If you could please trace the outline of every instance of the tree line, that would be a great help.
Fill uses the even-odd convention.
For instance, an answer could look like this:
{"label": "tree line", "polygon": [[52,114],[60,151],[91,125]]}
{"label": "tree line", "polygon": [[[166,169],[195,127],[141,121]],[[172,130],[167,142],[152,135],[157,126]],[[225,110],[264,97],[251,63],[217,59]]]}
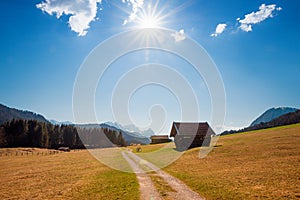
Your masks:
{"label": "tree line", "polygon": [[45,148],[56,149],[62,146],[69,147],[73,149],[92,148],[101,148],[117,146],[126,146],[126,143],[121,132],[114,131],[107,128],[79,128],[74,125],[55,125],[34,120],[17,120],[13,119],[12,121],[6,122],[0,126],[0,147],[30,147]]}

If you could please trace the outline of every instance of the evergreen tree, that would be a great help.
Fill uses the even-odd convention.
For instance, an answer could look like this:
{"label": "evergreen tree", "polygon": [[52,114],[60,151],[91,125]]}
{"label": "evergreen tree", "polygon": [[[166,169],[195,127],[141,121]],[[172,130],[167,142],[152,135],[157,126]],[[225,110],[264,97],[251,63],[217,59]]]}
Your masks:
{"label": "evergreen tree", "polygon": [[126,143],[121,132],[121,130],[118,135],[118,139],[117,137],[118,143],[116,143],[120,146],[124,147],[125,145],[126,147]]}
{"label": "evergreen tree", "polygon": [[7,136],[5,130],[5,128],[1,126],[0,129],[0,147],[7,147],[7,142],[6,138]]}

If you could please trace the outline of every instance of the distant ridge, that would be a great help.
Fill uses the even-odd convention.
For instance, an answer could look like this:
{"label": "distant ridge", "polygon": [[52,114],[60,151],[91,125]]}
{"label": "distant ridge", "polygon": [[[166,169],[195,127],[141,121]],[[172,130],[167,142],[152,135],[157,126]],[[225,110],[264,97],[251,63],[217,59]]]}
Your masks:
{"label": "distant ridge", "polygon": [[300,123],[300,110],[296,110],[295,112],[291,112],[280,116],[268,122],[257,124],[253,126],[247,127],[246,128],[235,131],[235,130],[228,131],[224,131],[221,135],[224,135],[237,133],[250,131],[264,129],[271,128],[275,127],[288,125]]}
{"label": "distant ridge", "polygon": [[257,125],[261,123],[266,123],[272,121],[272,120],[277,118],[283,115],[290,113],[292,113],[298,110],[297,108],[283,107],[278,107],[276,108],[272,108],[266,111],[250,124],[250,127]]}
{"label": "distant ridge", "polygon": [[50,122],[46,120],[46,118],[39,114],[29,111],[24,111],[13,108],[8,107],[4,105],[0,104],[0,124],[10,121],[14,119],[32,120],[36,120],[42,122],[48,123]]}
{"label": "distant ridge", "polygon": [[126,125],[124,126],[116,122],[108,122],[110,121],[103,123],[106,124],[110,126],[115,127],[122,130],[132,133],[136,134],[140,134],[149,138],[153,135],[155,135],[154,131],[150,128],[149,128],[146,130],[142,130],[138,127],[133,124]]}
{"label": "distant ridge", "polygon": [[140,144],[149,144],[150,142],[150,138],[143,135],[143,134],[136,132],[130,132],[121,128],[121,127],[115,126],[113,125],[118,125],[118,123],[105,122],[107,123],[96,124],[98,123],[90,124],[75,124],[76,127],[80,128],[93,129],[102,128],[106,128],[117,132],[121,132],[125,140],[127,145],[130,145],[131,143]]}
{"label": "distant ridge", "polygon": [[61,122],[56,120],[51,119],[53,120],[49,120],[51,124],[56,125],[74,125],[74,123],[70,121],[65,121]]}
{"label": "distant ridge", "polygon": [[149,135],[148,138],[146,133],[152,134],[154,132],[150,129],[149,129],[145,131],[133,132],[135,131],[130,131],[128,127],[126,128],[117,123],[111,123],[111,122],[99,124],[75,124],[69,121],[61,122],[59,122],[55,120],[49,120],[49,122],[46,118],[39,114],[29,111],[24,111],[13,108],[10,108],[4,105],[0,104],[0,125],[4,124],[6,122],[14,120],[12,119],[21,120],[35,120],[41,122],[48,123],[54,125],[60,125],[58,126],[64,125],[67,127],[75,127],[89,129],[93,129],[104,128],[112,130],[117,132],[121,132],[128,146],[132,143],[139,144],[149,144],[150,142],[150,137]]}
{"label": "distant ridge", "polygon": [[113,129],[113,130],[122,132],[124,138],[127,144],[130,145],[131,143],[140,144],[149,144],[150,142],[150,138],[140,133],[136,132],[130,132],[121,128],[122,127],[116,127],[109,123],[103,123],[99,125],[103,128],[106,128]]}

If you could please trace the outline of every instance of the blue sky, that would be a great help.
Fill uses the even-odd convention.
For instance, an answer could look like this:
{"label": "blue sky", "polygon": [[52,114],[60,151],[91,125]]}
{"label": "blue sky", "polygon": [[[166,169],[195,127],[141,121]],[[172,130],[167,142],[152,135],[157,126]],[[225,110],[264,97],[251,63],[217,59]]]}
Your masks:
{"label": "blue sky", "polygon": [[[208,53],[217,65],[223,80],[226,93],[226,113],[225,124],[227,128],[248,126],[251,121],[268,108],[282,106],[288,106],[300,108],[300,78],[300,44],[299,40],[300,30],[298,19],[298,11],[300,4],[299,0],[247,1],[231,1],[221,2],[216,0],[206,1],[198,0],[188,1],[167,1],[159,0],[157,9],[165,18],[158,23],[161,27],[175,30],[199,43]],[[104,1],[98,4],[94,3],[96,16],[89,13],[87,18],[79,23],[73,22],[68,24],[70,17],[81,12],[91,10],[85,10],[84,3],[78,7],[73,7],[72,13],[57,18],[55,13],[48,15],[52,11],[65,11],[63,6],[53,6],[50,0],[46,2],[41,0],[33,1],[12,0],[0,2],[1,35],[0,80],[0,103],[16,108],[33,111],[41,114],[48,118],[63,121],[68,120],[73,121],[72,106],[73,85],[78,71],[86,56],[100,43],[114,35],[130,29],[141,28],[140,18],[142,8],[146,9],[149,4],[154,7],[156,1],[136,0],[131,4],[125,3],[120,0]],[[209,121],[211,109],[209,94],[201,77],[197,77],[192,69],[188,69],[187,64],[179,58],[153,51],[146,57],[146,52],[139,52],[120,59],[114,63],[96,92],[96,111],[99,121],[106,121],[113,120],[110,110],[109,96],[116,81],[132,67],[151,61],[156,61],[173,67],[186,77],[196,91],[201,113],[200,119]],[[149,118],[148,107],[154,104],[165,104],[165,108],[169,113],[165,127],[162,131],[168,131],[171,121],[179,119],[178,106],[172,95],[158,87],[149,87],[142,89],[133,96],[130,106],[132,115],[139,125],[144,126],[148,123]],[[43,3],[44,12],[35,5]],[[69,3],[78,1],[65,1],[66,6],[73,6]],[[89,28],[84,27],[90,19],[96,19],[88,23]],[[136,14],[136,18],[129,19]],[[217,31],[216,26],[220,25]]]}

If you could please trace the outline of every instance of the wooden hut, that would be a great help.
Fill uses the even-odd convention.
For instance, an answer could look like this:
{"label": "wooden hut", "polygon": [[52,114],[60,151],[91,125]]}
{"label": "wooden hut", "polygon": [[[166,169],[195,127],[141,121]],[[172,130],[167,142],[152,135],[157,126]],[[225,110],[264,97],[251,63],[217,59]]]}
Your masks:
{"label": "wooden hut", "polygon": [[59,151],[70,152],[70,148],[68,147],[59,147],[58,149]]}
{"label": "wooden hut", "polygon": [[151,139],[151,144],[157,144],[162,143],[171,142],[171,140],[168,135],[154,135],[150,137]]}
{"label": "wooden hut", "polygon": [[174,141],[178,150],[185,150],[191,148],[203,146],[209,146],[210,144],[211,139],[212,135],[215,135],[215,133],[212,129],[207,122],[197,123],[193,123],[173,122],[172,128],[171,130],[170,137],[174,137]]}

